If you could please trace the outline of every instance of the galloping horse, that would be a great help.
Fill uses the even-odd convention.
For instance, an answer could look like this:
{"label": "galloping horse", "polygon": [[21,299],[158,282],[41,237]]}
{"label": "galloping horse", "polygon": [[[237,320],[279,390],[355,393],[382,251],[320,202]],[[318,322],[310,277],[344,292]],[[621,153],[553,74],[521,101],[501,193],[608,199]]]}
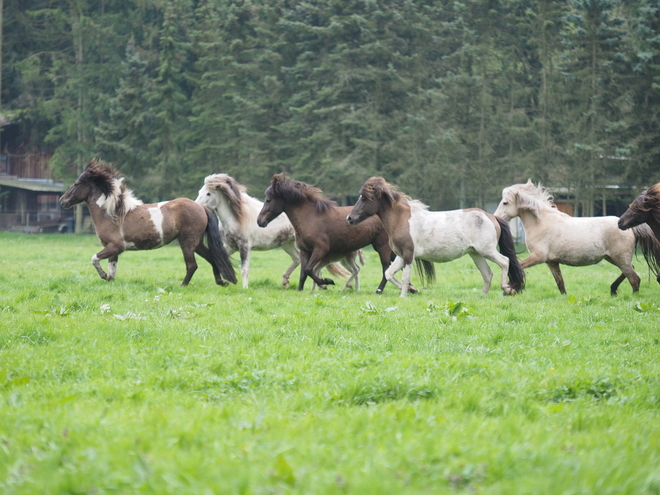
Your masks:
{"label": "galloping horse", "polygon": [[[217,220],[213,212],[189,199],[181,198],[156,204],[143,204],[126,186],[111,165],[95,158],[59,201],[65,209],[85,201],[91,214],[97,236],[104,248],[92,257],[92,263],[103,280],[115,279],[118,257],[124,250],[145,250],[159,248],[178,238],[186,266],[186,275],[181,285],[187,286],[197,268],[194,253],[199,254],[212,265],[216,283],[220,285],[227,285],[223,278],[236,284],[236,277],[223,243]],[[108,258],[108,272],[103,271],[100,262]],[[204,232],[208,235],[208,249],[203,242]]]}
{"label": "galloping horse", "polygon": [[[306,183],[290,179],[283,174],[277,174],[272,177],[270,185],[265,192],[265,201],[256,221],[260,227],[265,227],[284,211],[295,229],[297,246],[300,250],[301,260],[300,282],[298,286],[299,291],[303,289],[306,278],[311,277],[317,285],[334,285],[334,281],[327,278],[323,279],[318,276],[318,269],[326,262],[340,259],[368,245],[372,245],[379,255],[383,272],[388,268],[391,258],[391,250],[388,244],[388,238],[380,220],[376,218],[370,219],[358,228],[347,225],[344,219],[351,207],[340,207],[323,196],[320,190]],[[384,275],[376,293],[381,293],[387,281]]]}
{"label": "galloping horse", "polygon": [[572,266],[586,266],[595,264],[604,259],[621,269],[622,273],[610,286],[611,295],[616,295],[620,283],[627,277],[634,293],[639,290],[640,280],[632,265],[632,257],[638,244],[652,271],[657,274],[660,261],[660,246],[648,226],[641,226],[626,232],[620,230],[617,226],[618,218],[613,216],[597,217],[572,217],[558,210],[547,190],[529,181],[525,184],[512,185],[503,190],[502,199],[494,214],[508,220],[517,216],[521,219],[526,235],[526,244],[530,255],[521,262],[524,269],[545,262],[550,269],[561,295],[566,293],[563,277],[560,268],[560,264]]}
{"label": "galloping horse", "polygon": [[[425,205],[402,194],[381,177],[370,177],[361,188],[359,199],[347,217],[348,224],[356,225],[375,215],[381,219],[397,257],[385,273],[388,280],[401,288],[401,298],[407,295],[413,260],[420,259],[430,262],[447,262],[469,254],[482,275],[484,284],[482,290],[484,294],[488,293],[493,274],[486,260],[494,262],[501,267],[502,273],[500,285],[505,295],[512,295],[524,289],[524,273],[516,257],[514,242],[506,222],[480,209],[445,211],[429,211]],[[398,270],[403,270],[401,283],[393,276]],[[498,244],[503,255],[496,250]]]}
{"label": "galloping horse", "polygon": [[[277,216],[266,228],[260,228],[257,224],[257,216],[263,205],[261,201],[248,195],[245,187],[227,174],[214,174],[206,177],[195,202],[214,210],[222,224],[229,255],[238,250],[241,260],[242,287],[248,289],[248,284],[251,250],[261,251],[282,248],[291,258],[292,262],[281,277],[284,288],[290,288],[289,279],[292,272],[300,264],[300,257],[295,245],[295,231],[288,218],[285,214]],[[340,262],[350,270],[351,278],[346,282],[347,287],[360,272],[355,260],[357,253],[353,253]],[[330,263],[326,268],[336,275],[348,276],[349,272],[336,263]]]}
{"label": "galloping horse", "polygon": [[646,190],[633,201],[625,212],[620,218],[618,222],[618,227],[623,230],[626,230],[639,225],[645,223],[651,228],[656,238],[660,241],[660,183],[657,183]]}

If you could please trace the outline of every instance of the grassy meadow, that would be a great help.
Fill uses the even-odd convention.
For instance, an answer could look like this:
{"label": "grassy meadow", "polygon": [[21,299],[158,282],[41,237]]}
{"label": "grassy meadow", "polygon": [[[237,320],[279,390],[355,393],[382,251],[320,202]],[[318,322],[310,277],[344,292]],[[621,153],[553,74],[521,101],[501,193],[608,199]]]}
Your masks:
{"label": "grassy meadow", "polygon": [[343,281],[325,291],[284,291],[279,284],[289,259],[282,251],[254,253],[249,288],[215,286],[209,265],[202,260],[190,286],[179,287],[186,270],[177,245],[150,252],[127,252],[119,258],[117,281],[101,281],[89,260],[101,248],[94,236],[0,234],[0,494],[245,494],[314,493],[405,494],[409,493],[552,494],[660,494],[660,286],[649,278],[643,258],[635,262],[643,284],[637,295],[625,281],[617,298],[609,297],[609,286],[619,273],[609,264],[563,270],[569,295],[560,295],[545,264],[527,270],[528,290],[516,297],[503,297],[496,283],[488,296],[481,295],[481,278],[469,257],[437,266],[437,284],[403,300],[391,284],[380,297],[373,293],[380,277],[376,254],[368,250],[359,293],[341,290]]}

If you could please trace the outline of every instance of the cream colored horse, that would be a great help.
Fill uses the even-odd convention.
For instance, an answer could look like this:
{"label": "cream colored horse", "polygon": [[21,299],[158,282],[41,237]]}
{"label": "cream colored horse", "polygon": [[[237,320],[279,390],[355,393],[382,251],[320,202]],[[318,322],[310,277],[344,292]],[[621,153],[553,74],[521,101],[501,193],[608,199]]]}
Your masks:
{"label": "cream colored horse", "polygon": [[649,266],[656,272],[660,259],[660,245],[647,226],[642,226],[626,231],[620,230],[617,225],[618,218],[614,216],[594,217],[572,217],[558,210],[552,201],[552,197],[545,188],[529,181],[525,184],[518,184],[505,188],[495,215],[508,220],[519,216],[525,230],[526,244],[530,255],[520,263],[525,269],[541,263],[547,264],[555,280],[560,293],[566,293],[563,277],[560,268],[560,264],[572,266],[587,266],[606,260],[621,269],[622,273],[611,285],[611,294],[616,295],[620,284],[626,277],[635,293],[639,290],[640,278],[631,264],[636,245],[640,246]]}

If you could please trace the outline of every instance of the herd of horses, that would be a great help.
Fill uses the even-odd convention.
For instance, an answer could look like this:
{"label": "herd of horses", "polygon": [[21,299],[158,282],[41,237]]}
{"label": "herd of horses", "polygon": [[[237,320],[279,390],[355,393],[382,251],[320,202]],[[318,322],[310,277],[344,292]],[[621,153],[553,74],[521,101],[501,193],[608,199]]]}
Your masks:
{"label": "herd of horses", "polygon": [[[217,285],[238,282],[229,255],[239,252],[243,287],[248,288],[251,251],[281,248],[292,258],[282,277],[282,285],[288,289],[291,272],[300,264],[299,292],[309,276],[321,289],[334,284],[333,278],[322,278],[322,270],[348,277],[345,287],[359,288],[360,265],[364,265],[362,248],[371,245],[380,258],[383,276],[376,292],[381,293],[388,281],[400,289],[401,298],[417,290],[410,284],[413,261],[422,284],[435,280],[435,265],[469,255],[483,278],[482,293],[489,293],[493,273],[487,260],[501,268],[500,286],[504,295],[515,295],[525,288],[525,269],[541,263],[547,263],[561,293],[567,293],[559,265],[584,266],[607,260],[623,272],[611,285],[610,292],[615,296],[622,281],[628,279],[634,293],[639,290],[640,278],[631,264],[636,248],[640,249],[650,269],[660,281],[660,182],[643,192],[621,217],[572,217],[558,210],[546,189],[530,181],[505,188],[494,215],[477,208],[448,211],[429,211],[427,206],[407,196],[380,177],[373,177],[364,182],[354,207],[342,207],[325,197],[320,189],[280,174],[272,177],[263,202],[248,195],[245,187],[224,173],[207,176],[195,202],[185,197],[155,204],[143,204],[127,187],[112,165],[94,158],[60,201],[64,208],[86,202],[103,249],[92,256],[92,263],[103,280],[116,278],[118,255],[127,250],[146,250],[160,247],[178,239],[186,266],[186,274],[181,285],[188,285],[197,268],[195,252],[211,264]],[[508,221],[519,216],[525,230],[529,256],[519,262]],[[107,273],[101,266],[101,261],[108,259]],[[401,270],[401,281],[395,276]]]}

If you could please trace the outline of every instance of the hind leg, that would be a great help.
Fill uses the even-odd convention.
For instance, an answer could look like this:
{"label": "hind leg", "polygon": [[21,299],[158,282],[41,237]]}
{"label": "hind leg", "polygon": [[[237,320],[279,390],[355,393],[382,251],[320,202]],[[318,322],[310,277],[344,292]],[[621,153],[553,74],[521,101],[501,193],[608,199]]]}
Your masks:
{"label": "hind leg", "polygon": [[194,251],[198,254],[204,259],[212,265],[215,281],[217,285],[225,286],[229,284],[229,283],[223,280],[221,275],[217,269],[214,265],[211,260],[212,260],[209,249],[201,242]]}
{"label": "hind leg", "polygon": [[560,268],[559,263],[547,262],[547,264],[554,278],[558,288],[561,294],[566,294],[565,286],[562,274]]}
{"label": "hind leg", "polygon": [[488,264],[485,258],[481,255],[477,253],[468,253],[472,259],[474,263],[480,272],[483,279],[482,293],[486,295],[489,291],[490,287],[492,281],[493,273]]}
{"label": "hind leg", "polygon": [[607,257],[604,259],[621,269],[622,273],[612,284],[610,288],[610,292],[612,296],[616,296],[619,286],[625,278],[627,278],[632,287],[633,294],[639,291],[640,283],[640,277],[635,271],[629,260],[627,261],[613,260]]}
{"label": "hind leg", "polygon": [[[496,251],[489,253],[479,253],[485,258],[497,264],[502,269],[501,276],[500,285],[504,295],[515,295],[516,291],[512,289],[508,282],[508,277],[510,262],[510,260],[505,256]],[[476,265],[477,263],[473,256]],[[492,271],[491,273],[491,280],[492,278]]]}
{"label": "hind leg", "polygon": [[241,260],[241,266],[242,286],[244,289],[248,289],[249,270],[251,254],[251,247],[247,244],[239,246],[239,252]]}
{"label": "hind leg", "polygon": [[344,286],[344,290],[345,290],[351,287],[350,285],[353,280],[355,280],[355,292],[359,291],[359,276],[360,268],[356,261],[357,252],[353,252],[348,255],[341,261],[342,265],[350,271],[351,275]]}
{"label": "hind leg", "polygon": [[181,285],[186,286],[188,285],[198,266],[195,259],[195,251],[189,248],[182,245],[182,249],[185,265],[186,263],[186,275]]}
{"label": "hind leg", "polygon": [[294,240],[282,245],[282,249],[291,257],[292,261],[291,265],[287,268],[282,277],[282,284],[285,289],[288,289],[290,286],[289,279],[291,274],[294,270],[300,263],[300,256],[295,246]]}

